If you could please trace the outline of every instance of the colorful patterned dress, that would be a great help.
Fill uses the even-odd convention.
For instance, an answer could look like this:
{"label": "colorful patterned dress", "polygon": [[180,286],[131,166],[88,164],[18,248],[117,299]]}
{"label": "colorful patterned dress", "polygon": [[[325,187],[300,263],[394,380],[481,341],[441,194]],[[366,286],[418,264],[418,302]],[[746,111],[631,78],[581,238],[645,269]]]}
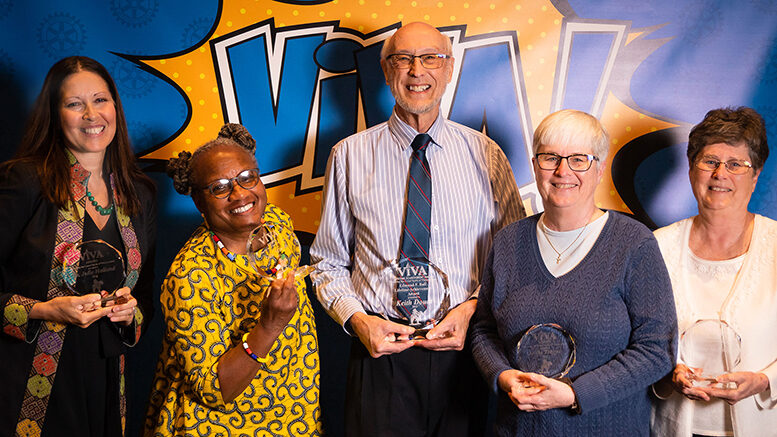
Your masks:
{"label": "colorful patterned dress", "polygon": [[[302,279],[297,282],[299,301],[298,309],[267,355],[271,358],[256,375],[247,388],[231,402],[225,403],[220,390],[218,375],[219,358],[231,347],[240,347],[242,335],[254,327],[261,314],[263,297],[270,281],[252,273],[246,255],[236,255],[234,262],[218,248],[206,224],[197,229],[177,255],[162,286],[161,303],[165,325],[165,333],[152,391],[146,425],[146,435],[163,436],[180,435],[263,436],[312,436],[321,434],[319,398],[319,367],[318,344],[312,308]],[[300,251],[293,239],[293,227],[289,216],[273,205],[267,205],[264,220],[282,230],[279,243],[258,261],[264,269],[274,268],[280,260],[295,268],[299,263]]]}

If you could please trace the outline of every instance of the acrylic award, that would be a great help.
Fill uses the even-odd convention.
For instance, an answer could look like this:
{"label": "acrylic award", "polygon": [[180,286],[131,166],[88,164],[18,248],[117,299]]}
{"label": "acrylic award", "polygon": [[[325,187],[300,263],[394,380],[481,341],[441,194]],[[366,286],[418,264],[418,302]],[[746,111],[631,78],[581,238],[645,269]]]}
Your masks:
{"label": "acrylic award", "polygon": [[[266,223],[262,223],[251,231],[247,240],[246,248],[251,268],[262,277],[273,279],[282,278],[285,271],[291,267],[291,259],[279,247],[283,238],[283,230],[281,225]],[[296,268],[295,278],[302,279],[314,270],[314,266],[304,265]],[[293,253],[301,254],[301,246],[299,240],[293,232],[286,230],[290,237],[293,248]]]}
{"label": "acrylic award", "polygon": [[82,295],[94,293],[108,292],[102,297],[101,302],[106,302],[115,299],[115,291],[122,287],[126,277],[124,256],[117,248],[100,239],[83,241],[67,250],[64,257],[62,268],[63,281],[66,287],[73,293],[77,295]]}
{"label": "acrylic award", "polygon": [[[560,378],[565,377],[576,362],[576,348],[574,338],[560,326],[554,323],[532,325],[521,337],[516,347],[515,354],[515,361],[517,369],[523,372],[540,374],[549,378]],[[540,387],[532,383],[526,383],[525,388]]]}
{"label": "acrylic award", "polygon": [[[448,286],[448,276],[443,270],[434,264],[424,259],[402,258],[391,262],[388,268],[382,273],[382,280],[392,294],[395,309],[400,318],[416,330],[412,337],[416,339],[425,338],[426,333],[444,318],[450,310],[450,298]],[[442,282],[444,293],[442,300],[430,319],[425,316],[429,303],[428,297],[430,280],[434,280],[435,276]],[[433,271],[435,275],[431,275]]]}
{"label": "acrylic award", "polygon": [[681,333],[679,348],[681,362],[691,369],[691,378],[694,386],[712,386],[718,384],[717,377],[723,374],[733,372],[741,360],[741,337],[729,324],[724,321],[716,319],[702,319],[697,321]]}

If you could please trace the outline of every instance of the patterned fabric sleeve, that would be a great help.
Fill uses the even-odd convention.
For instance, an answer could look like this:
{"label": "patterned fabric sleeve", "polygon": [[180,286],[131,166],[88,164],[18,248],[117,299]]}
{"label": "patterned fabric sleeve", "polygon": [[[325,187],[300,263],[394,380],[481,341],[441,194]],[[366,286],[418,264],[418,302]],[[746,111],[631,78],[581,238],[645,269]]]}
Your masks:
{"label": "patterned fabric sleeve", "polygon": [[[163,310],[166,329],[166,335],[171,343],[174,354],[190,388],[201,403],[213,408],[225,406],[219,385],[217,369],[218,358],[230,347],[229,334],[223,321],[219,316],[220,309],[217,301],[221,287],[219,282],[210,275],[216,271],[215,258],[186,256],[175,261],[164,282],[160,298]],[[191,250],[202,249],[202,245],[196,246],[192,245]]]}
{"label": "patterned fabric sleeve", "polygon": [[136,345],[140,338],[141,334],[141,328],[143,324],[144,317],[142,308],[138,306],[132,322],[129,326],[117,326],[120,335],[123,343],[127,346],[132,347]]}
{"label": "patterned fabric sleeve", "polygon": [[153,190],[146,187],[139,187],[138,195],[144,203],[140,215],[139,225],[134,226],[134,231],[137,235],[137,241],[145,246],[144,250],[137,249],[136,253],[143,253],[142,265],[132,294],[137,300],[137,309],[132,324],[122,330],[122,340],[129,347],[135,346],[144,332],[154,312],[153,301],[154,274],[156,243],[156,220],[157,216],[155,194]]}
{"label": "patterned fabric sleeve", "polygon": [[33,305],[39,301],[19,295],[12,295],[3,308],[2,327],[4,333],[21,340],[31,343],[35,340],[41,324],[41,320],[30,319],[29,316]]}

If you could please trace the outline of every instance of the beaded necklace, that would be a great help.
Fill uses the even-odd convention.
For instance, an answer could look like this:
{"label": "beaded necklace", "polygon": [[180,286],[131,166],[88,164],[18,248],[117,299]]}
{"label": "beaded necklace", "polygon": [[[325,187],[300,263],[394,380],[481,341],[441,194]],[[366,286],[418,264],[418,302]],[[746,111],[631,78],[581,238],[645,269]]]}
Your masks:
{"label": "beaded necklace", "polygon": [[236,255],[230,252],[225,246],[219,238],[213,231],[209,231],[213,239],[217,246],[221,251],[229,260],[234,262],[236,258]]}
{"label": "beaded necklace", "polygon": [[[95,199],[93,194],[87,189],[86,191],[86,195],[89,200],[99,214],[105,216],[110,215],[113,211],[115,204],[111,203],[106,207],[104,208],[98,204],[98,203]],[[109,201],[110,203],[110,198]]]}
{"label": "beaded necklace", "polygon": [[[228,250],[218,236],[211,230],[210,233],[213,239],[217,246],[221,251],[230,261],[235,262],[238,266],[242,268],[239,263],[236,262],[237,256],[233,253]],[[259,273],[263,276],[267,276],[276,277],[278,270],[279,264],[275,268],[267,269],[262,269]]]}

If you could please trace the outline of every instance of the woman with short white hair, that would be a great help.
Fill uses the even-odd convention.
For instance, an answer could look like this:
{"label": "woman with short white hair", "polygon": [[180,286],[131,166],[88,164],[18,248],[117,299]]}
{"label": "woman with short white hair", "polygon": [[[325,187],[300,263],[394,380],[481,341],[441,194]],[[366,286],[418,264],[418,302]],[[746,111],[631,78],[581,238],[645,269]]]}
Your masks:
{"label": "woman with short white hair", "polygon": [[[497,234],[485,267],[473,330],[473,354],[484,376],[499,395],[496,423],[496,435],[649,435],[650,405],[647,388],[672,369],[676,321],[669,279],[654,237],[645,226],[621,214],[596,208],[594,194],[604,172],[609,138],[599,120],[581,111],[565,110],[548,115],[535,131],[533,163],[537,187],[544,203],[544,212],[509,225]],[[529,354],[538,365],[527,362],[518,342],[533,328],[550,328],[572,340],[566,343],[545,343],[551,352],[573,341],[573,352],[561,373],[544,376],[537,372],[551,360],[544,354]]]}

